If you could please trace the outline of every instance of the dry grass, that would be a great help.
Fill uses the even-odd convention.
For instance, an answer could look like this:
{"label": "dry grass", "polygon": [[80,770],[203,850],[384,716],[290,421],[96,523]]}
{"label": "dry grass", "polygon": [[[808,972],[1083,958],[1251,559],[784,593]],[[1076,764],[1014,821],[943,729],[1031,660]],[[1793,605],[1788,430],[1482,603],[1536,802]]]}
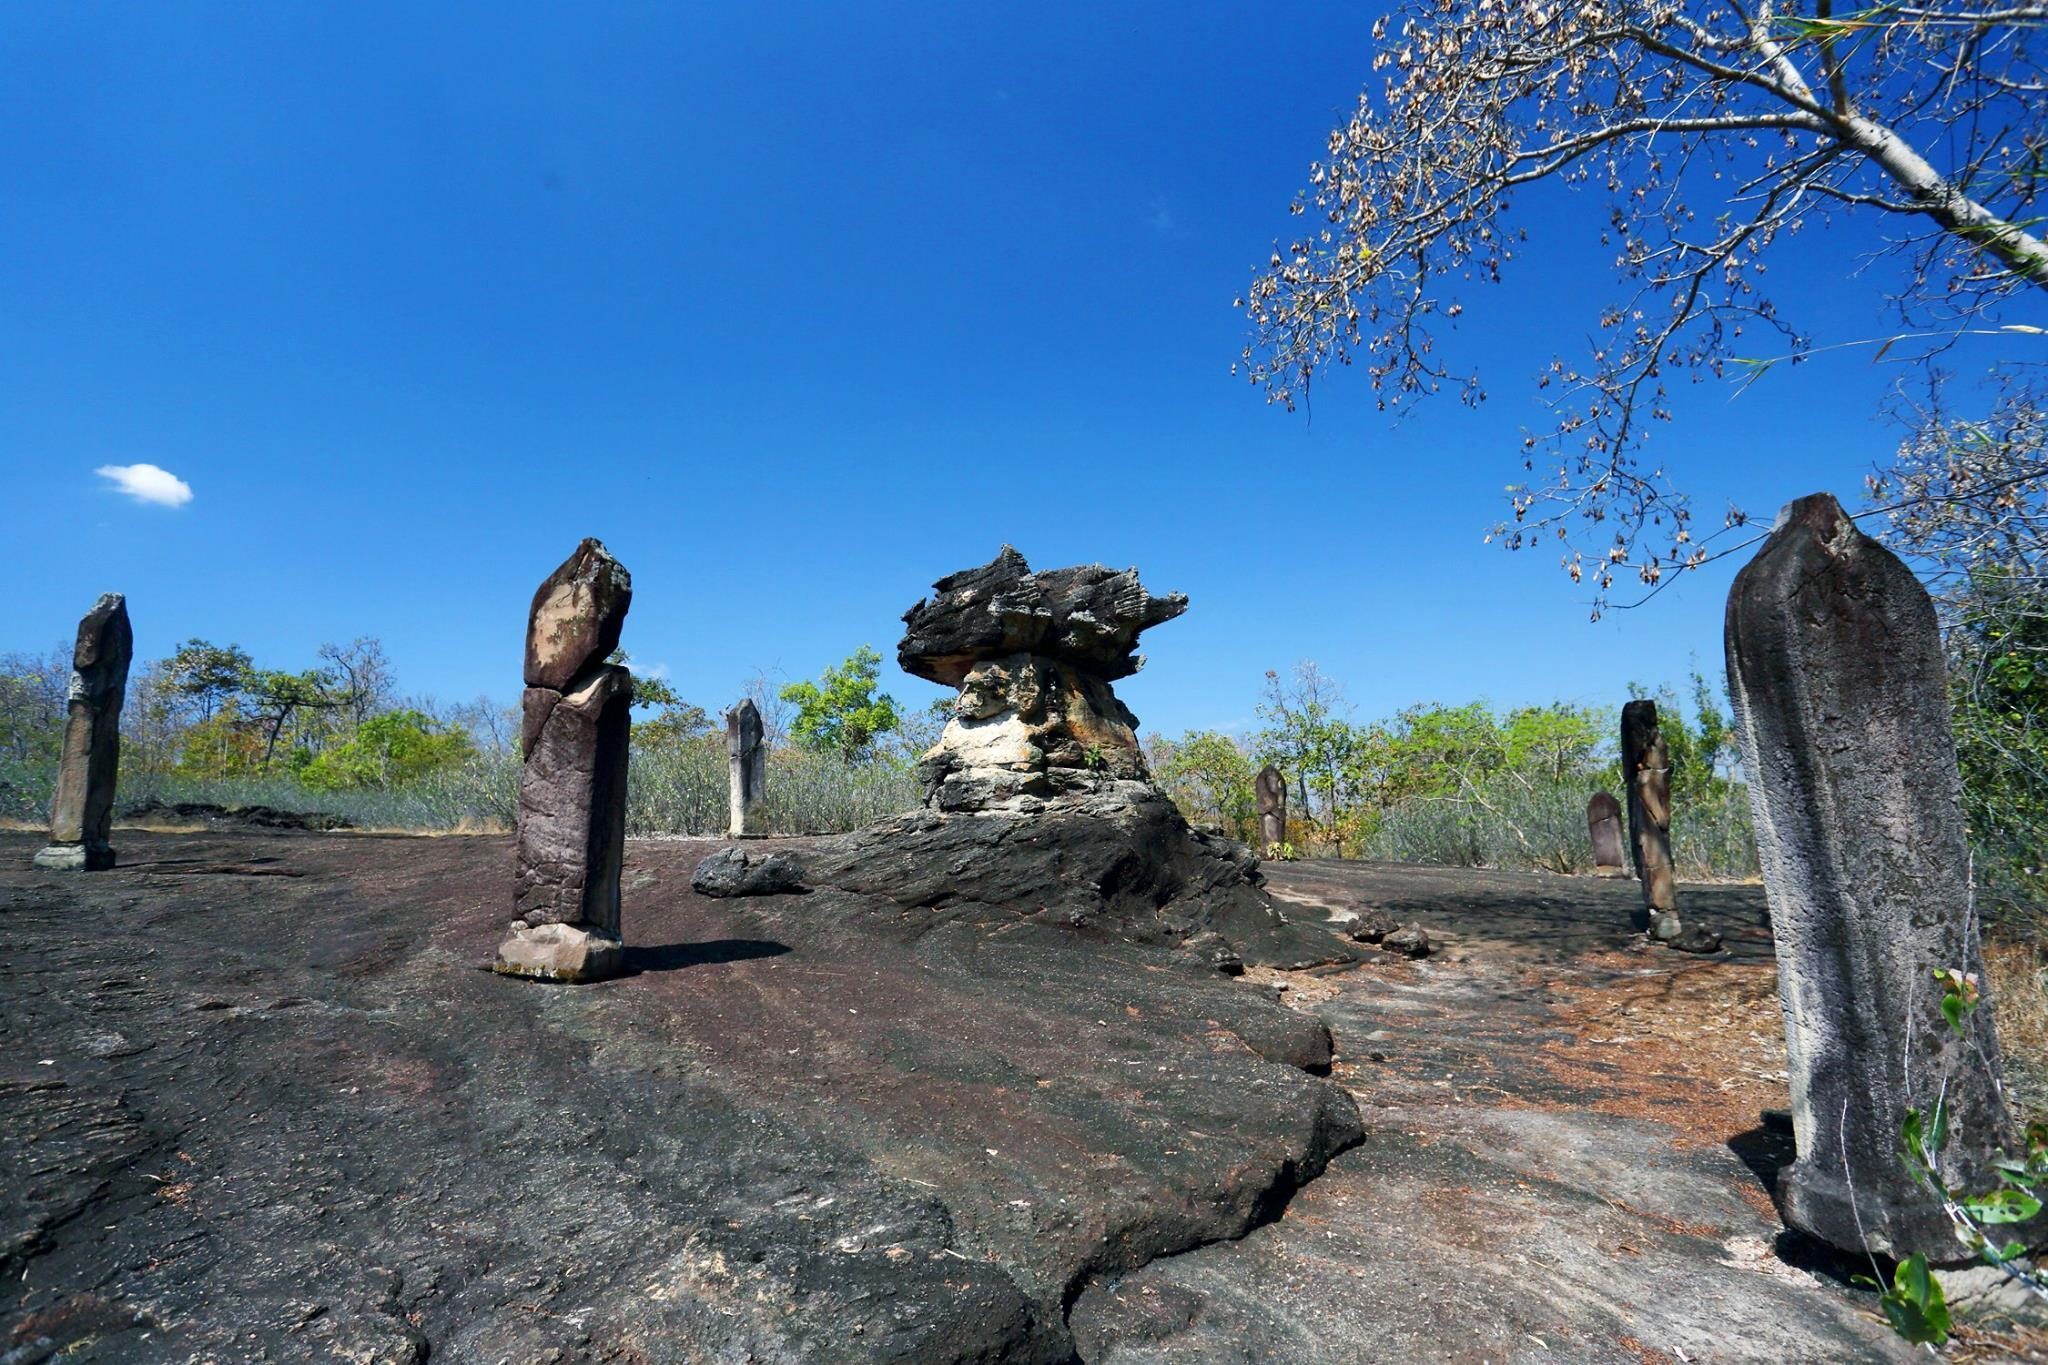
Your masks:
{"label": "dry grass", "polygon": [[2015,1104],[2026,1120],[2048,1120],[2048,965],[2032,940],[1996,933],[1984,943],[1984,957],[1996,1027]]}

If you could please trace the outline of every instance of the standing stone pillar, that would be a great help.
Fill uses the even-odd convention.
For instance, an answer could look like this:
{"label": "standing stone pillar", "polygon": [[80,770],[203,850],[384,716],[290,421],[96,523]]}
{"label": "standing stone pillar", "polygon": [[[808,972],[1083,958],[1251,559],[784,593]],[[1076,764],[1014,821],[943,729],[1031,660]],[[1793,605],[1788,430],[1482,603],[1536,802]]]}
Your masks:
{"label": "standing stone pillar", "polygon": [[1260,844],[1259,852],[1263,853],[1274,845],[1286,842],[1286,784],[1284,776],[1275,766],[1267,765],[1258,773],[1255,783]]}
{"label": "standing stone pillar", "polygon": [[1624,705],[1621,720],[1621,755],[1628,810],[1633,866],[1641,885],[1644,908],[1635,925],[1662,940],[1677,932],[1675,879],[1668,835],[1671,812],[1669,789],[1669,760],[1654,700],[1637,699]]}
{"label": "standing stone pillar", "polygon": [[622,964],[620,901],[632,684],[628,670],[605,661],[617,647],[631,598],[631,576],[596,539],[587,539],[537,590],[530,609],[522,706],[522,769],[518,811],[516,913],[508,938],[500,945],[494,969],[507,974],[571,982],[592,981],[616,974]]}
{"label": "standing stone pillar", "polygon": [[1966,1015],[1960,1038],[1942,1019],[1937,969],[1982,973],[1944,657],[1932,602],[1907,565],[1853,525],[1832,496],[1817,493],[1786,506],[1759,555],[1736,576],[1727,604],[1725,641],[1730,690],[1748,782],[1778,961],[1797,1159],[1781,1173],[1776,1197],[1787,1224],[1844,1249],[1952,1262],[1969,1259],[1937,1201],[1900,1160],[1901,1127],[1909,1107],[1929,1117],[1943,1096],[1949,1132],[1941,1163],[1950,1186],[1975,1191],[1997,1182],[1987,1164],[2014,1139],[2000,1088],[1999,1051],[1988,1006]]}
{"label": "standing stone pillar", "polygon": [[123,594],[102,594],[79,624],[75,643],[62,754],[50,825],[50,845],[35,856],[35,866],[52,870],[102,870],[114,867],[117,859],[109,840],[119,761],[119,729],[133,647],[132,631]]}
{"label": "standing stone pillar", "polygon": [[1602,791],[1594,794],[1588,802],[1587,817],[1596,875],[1603,878],[1617,879],[1628,876],[1622,831],[1620,804],[1612,794]]}
{"label": "standing stone pillar", "polygon": [[764,729],[757,707],[751,698],[746,698],[725,714],[729,763],[730,795],[729,835],[734,838],[757,837],[766,832],[760,828],[759,807],[765,796],[766,748]]}

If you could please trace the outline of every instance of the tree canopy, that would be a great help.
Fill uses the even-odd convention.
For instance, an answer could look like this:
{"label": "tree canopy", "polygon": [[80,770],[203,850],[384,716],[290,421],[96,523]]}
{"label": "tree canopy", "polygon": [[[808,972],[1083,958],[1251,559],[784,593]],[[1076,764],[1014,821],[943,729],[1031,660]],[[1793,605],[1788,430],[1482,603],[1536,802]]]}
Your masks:
{"label": "tree canopy", "polygon": [[[1381,88],[1364,92],[1294,206],[1304,230],[1273,254],[1240,302],[1253,326],[1243,370],[1277,402],[1293,405],[1325,369],[1359,363],[1385,407],[1448,390],[1480,402],[1480,378],[1449,359],[1444,335],[1464,311],[1466,285],[1500,281],[1525,236],[1513,217],[1517,200],[1542,182],[1594,189],[1609,201],[1597,248],[1611,260],[1616,288],[1598,311],[1589,354],[1554,358],[1539,385],[1551,398],[1553,423],[1524,440],[1524,471],[1495,534],[1513,549],[1553,544],[1572,579],[1593,584],[1597,609],[1620,574],[1648,585],[1707,558],[1688,497],[1644,449],[1651,423],[1669,418],[1672,381],[1741,372],[1742,346],[1796,358],[1813,344],[1805,324],[1782,314],[1763,287],[1793,236],[1843,213],[1882,216],[1898,268],[1884,277],[1903,327],[1938,344],[1966,326],[2036,343],[2041,328],[2001,322],[2000,304],[2048,289],[2048,247],[2035,227],[2048,142],[2037,38],[2048,4],[1953,0],[1837,7],[1831,0],[1589,0],[1575,4],[1489,0],[1405,0],[1375,28]],[[1823,249],[1805,253],[1812,269],[1840,273],[1845,262]]]}

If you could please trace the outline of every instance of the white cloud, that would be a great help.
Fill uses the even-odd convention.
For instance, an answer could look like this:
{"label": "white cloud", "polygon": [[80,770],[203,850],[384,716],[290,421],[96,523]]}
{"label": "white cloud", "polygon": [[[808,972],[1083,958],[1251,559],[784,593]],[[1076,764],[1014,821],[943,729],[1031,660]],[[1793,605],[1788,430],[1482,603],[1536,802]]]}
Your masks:
{"label": "white cloud", "polygon": [[97,468],[94,473],[108,480],[121,492],[137,501],[169,507],[179,507],[192,500],[193,494],[190,484],[154,464],[138,463],[130,465],[110,465]]}

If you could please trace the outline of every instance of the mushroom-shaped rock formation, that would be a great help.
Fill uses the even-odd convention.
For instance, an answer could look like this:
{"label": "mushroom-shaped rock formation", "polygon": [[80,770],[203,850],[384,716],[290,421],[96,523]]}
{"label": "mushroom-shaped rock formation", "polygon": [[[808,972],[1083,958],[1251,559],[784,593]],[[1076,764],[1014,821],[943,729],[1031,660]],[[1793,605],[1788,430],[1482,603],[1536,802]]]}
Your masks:
{"label": "mushroom-shaped rock formation", "polygon": [[1136,571],[1087,566],[1036,572],[1007,545],[991,564],[945,577],[908,614],[897,658],[906,671],[960,689],[942,738],[920,764],[928,809],[876,824],[807,859],[813,884],[871,899],[905,917],[1090,934],[1133,943],[1214,945],[1219,936],[1246,964],[1295,967],[1353,959],[1356,953],[1323,928],[1288,923],[1265,892],[1256,857],[1232,841],[1195,831],[1152,780],[1136,737],[1137,720],[1117,698],[1110,683],[1139,670],[1134,648],[1141,631],[1182,614],[1188,600],[1178,593],[1156,598],[1139,583]]}
{"label": "mushroom-shaped rock formation", "polygon": [[1114,572],[1098,565],[1033,572],[1019,552],[1006,545],[990,564],[947,576],[904,616],[907,631],[898,648],[898,663],[910,674],[961,689],[943,737],[920,765],[929,804],[944,811],[981,810],[1031,799],[1102,790],[1109,783],[1150,779],[1135,733],[1137,720],[1114,695],[1110,682],[1136,673],[1144,661],[1133,652],[1139,633],[1186,611],[1185,595],[1152,596],[1141,584],[1134,569]]}

